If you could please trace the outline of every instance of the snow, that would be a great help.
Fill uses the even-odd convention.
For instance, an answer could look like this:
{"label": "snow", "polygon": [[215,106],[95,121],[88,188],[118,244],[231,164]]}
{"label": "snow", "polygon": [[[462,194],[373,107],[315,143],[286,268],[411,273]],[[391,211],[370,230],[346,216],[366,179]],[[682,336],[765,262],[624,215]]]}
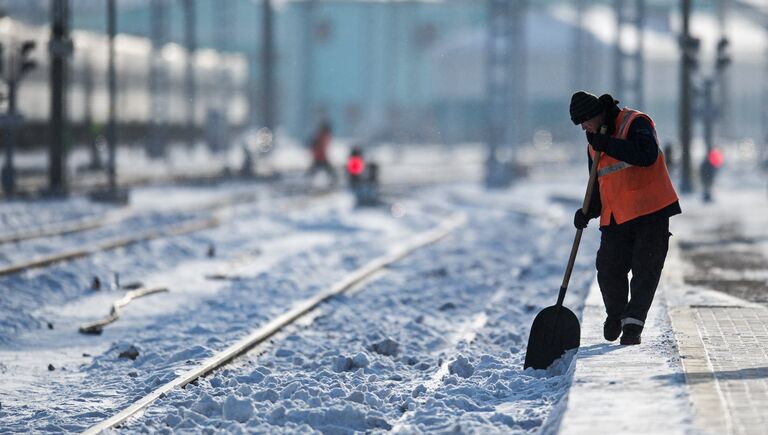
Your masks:
{"label": "snow", "polygon": [[249,400],[239,399],[234,395],[229,395],[226,399],[223,406],[223,418],[226,420],[232,420],[243,423],[249,420],[252,416],[254,412],[254,408],[252,402]]}
{"label": "snow", "polygon": [[[295,302],[323,290],[350,271],[437,224],[452,211],[467,211],[471,221],[450,239],[396,263],[349,294],[329,301],[309,325],[296,327],[253,355],[162,399],[126,430],[155,427],[181,429],[335,431],[388,429],[397,425],[407,430],[454,427],[527,430],[541,426],[568,388],[568,370],[541,373],[521,370],[527,327],[538,308],[551,304],[571,235],[560,204],[548,201],[548,188],[521,186],[512,192],[488,192],[472,184],[448,184],[399,194],[395,207],[356,209],[347,193],[331,194],[317,199],[279,198],[265,185],[227,183],[193,188],[178,186],[136,188],[125,218],[100,230],[19,243],[8,263],[145,229],[203,216],[199,204],[250,191],[257,200],[230,207],[218,228],[134,245],[47,268],[4,277],[2,311],[0,361],[3,427],[9,430],[80,431],[110,415],[289,308]],[[115,271],[121,281],[168,287],[170,292],[137,299],[123,309],[120,320],[106,328],[101,336],[82,336],[76,332],[78,324],[100,318],[124,291],[112,284]],[[36,203],[27,210],[15,203],[18,226],[47,223],[52,211]],[[65,205],[82,216],[107,216],[116,211],[75,198]],[[587,282],[591,273],[585,256],[573,281]],[[104,283],[100,291],[89,289],[94,275]],[[424,164],[412,166],[414,176],[423,170]],[[578,290],[568,299],[578,306]],[[214,245],[215,258],[205,254]],[[421,178],[440,176],[426,171]]]}
{"label": "snow", "polygon": [[[724,32],[729,39],[731,53],[740,60],[748,62],[757,62],[756,56],[761,56],[764,51],[764,28],[756,17],[748,13],[744,13],[739,7],[730,13],[725,24]],[[680,11],[673,8],[663,29],[656,29],[651,26],[644,31],[645,44],[644,52],[647,57],[653,59],[676,60],[679,56],[677,36],[681,31],[682,21]],[[615,44],[617,30],[615,12],[612,6],[602,5],[595,5],[587,9],[584,15],[584,29],[606,44]],[[693,36],[701,39],[701,51],[708,57],[714,56],[715,47],[721,35],[718,19],[714,14],[694,11],[690,19],[690,31]],[[575,9],[571,5],[561,4],[550,7],[553,16],[567,23],[576,24],[577,18]],[[623,39],[624,49],[631,50],[637,46],[637,34],[626,30],[627,35]]]}
{"label": "snow", "polygon": [[395,356],[398,354],[400,345],[398,342],[389,337],[375,343],[371,346],[371,350],[379,354],[387,356]]}
{"label": "snow", "polygon": [[449,373],[454,374],[462,378],[469,378],[474,372],[474,368],[467,358],[462,355],[460,355],[448,365]]}
{"label": "snow", "polygon": [[[190,234],[141,243],[49,267],[0,278],[0,431],[79,432],[119,411],[302,301],[324,290],[354,270],[459,212],[467,216],[466,223],[441,242],[417,251],[322,305],[311,315],[220,370],[164,396],[120,429],[125,432],[255,432],[348,433],[358,431],[508,433],[557,432],[568,415],[568,395],[582,355],[570,352],[546,370],[522,369],[528,330],[537,311],[554,303],[574,235],[570,219],[581,198],[587,174],[581,159],[532,167],[531,176],[508,190],[488,191],[474,183],[458,182],[392,189],[386,206],[359,210],[347,192],[332,192],[319,197],[284,195],[268,184],[231,183],[203,186],[149,186],[134,189],[129,207],[116,210],[75,197],[64,201],[11,202],[0,211],[13,226],[8,234],[54,221],[59,207],[68,219],[121,214],[127,217],[99,230],[14,244],[12,250],[2,249],[6,263],[202,216],[201,203],[249,192],[256,200],[231,206],[221,217],[221,226]],[[702,204],[696,197],[683,197],[683,210],[694,217],[672,227],[672,232],[689,239],[740,214],[746,236],[760,234],[768,211],[759,196],[761,182],[745,172],[725,169],[716,206]],[[592,225],[585,233],[565,304],[578,314],[601,301],[588,298],[599,234]],[[135,300],[121,310],[121,318],[97,337],[77,334],[78,325],[103,317],[125,291],[112,283],[117,272],[121,283],[137,282],[170,290]],[[661,309],[645,350],[660,370],[677,365],[669,323]],[[662,296],[666,305],[722,302],[731,297],[689,286]],[[682,378],[658,378],[678,393],[658,415],[671,415],[686,397]],[[421,172],[430,153],[425,151],[409,169],[415,178],[439,180],[442,175]],[[764,270],[712,271],[764,280]],[[94,275],[104,283],[99,291],[90,288]],[[587,412],[605,413],[596,400]],[[686,414],[667,421],[687,425]],[[672,255],[668,268],[682,268]],[[585,328],[600,321],[584,317]],[[620,382],[621,373],[610,372]]]}
{"label": "snow", "polygon": [[[172,392],[126,427],[126,431],[145,430],[170,421],[169,429],[178,430],[191,425],[189,413],[198,396],[249,401],[256,412],[246,421],[240,421],[248,431],[316,431],[338,433],[379,430],[419,431],[423,430],[526,431],[541,427],[568,388],[570,357],[549,371],[521,370],[528,324],[539,308],[551,304],[562,261],[552,250],[568,251],[572,231],[561,222],[538,221],[520,211],[521,195],[529,185],[514,194],[487,193],[469,185],[449,189],[435,188],[423,193],[423,208],[445,208],[445,202],[472,211],[472,221],[450,239],[391,266],[388,272],[365,284],[363,290],[333,299],[321,309],[309,328],[295,328],[270,345],[186,389]],[[215,415],[205,418],[196,415],[193,422],[200,427],[222,430],[232,422]],[[588,258],[580,263],[573,282],[584,284],[591,278]],[[528,198],[531,207],[560,208],[547,204],[546,197],[538,202]],[[583,296],[576,289],[569,299],[575,306]],[[486,251],[480,259],[467,255],[483,247]],[[554,233],[541,241],[542,234],[533,230]],[[521,291],[529,303],[519,304]]]}
{"label": "snow", "polygon": [[[660,285],[646,322],[642,346],[620,346],[605,342],[602,335],[602,323],[606,317],[599,288],[596,280],[591,287],[582,319],[582,342],[577,356],[573,384],[570,389],[563,421],[559,429],[561,434],[584,434],[618,432],[627,433],[681,434],[694,432],[693,419],[694,413],[688,394],[684,375],[667,311],[666,297],[670,289],[666,279]],[[667,265],[667,277],[671,273]]]}

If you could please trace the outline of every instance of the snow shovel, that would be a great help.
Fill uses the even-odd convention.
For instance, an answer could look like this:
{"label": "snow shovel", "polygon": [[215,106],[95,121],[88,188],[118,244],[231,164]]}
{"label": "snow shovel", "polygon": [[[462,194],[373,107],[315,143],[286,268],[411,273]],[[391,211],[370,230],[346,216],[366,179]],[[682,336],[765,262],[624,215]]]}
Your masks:
{"label": "snow shovel", "polygon": [[[571,273],[574,265],[583,230],[577,229],[562,284],[560,288],[557,303],[540,311],[534,320],[530,332],[524,365],[524,368],[546,369],[567,350],[578,348],[580,344],[580,326],[576,315],[570,310],[562,305],[564,300]],[[586,192],[583,202],[582,211],[586,216],[588,210],[596,178],[597,168],[601,153],[597,150],[593,160]]]}

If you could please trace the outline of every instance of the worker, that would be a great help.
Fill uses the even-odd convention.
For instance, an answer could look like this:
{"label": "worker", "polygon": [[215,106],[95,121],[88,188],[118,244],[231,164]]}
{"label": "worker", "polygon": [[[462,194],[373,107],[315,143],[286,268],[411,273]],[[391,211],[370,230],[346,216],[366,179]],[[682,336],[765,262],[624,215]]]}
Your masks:
{"label": "worker", "polygon": [[[667,253],[669,240],[669,217],[682,213],[678,198],[669,176],[663,153],[660,149],[654,123],[648,115],[632,109],[618,107],[618,102],[611,95],[605,94],[599,97],[583,91],[573,94],[570,105],[570,119],[586,132],[588,156],[590,167],[596,151],[602,152],[598,163],[597,180],[587,215],[579,208],[574,215],[574,227],[584,229],[592,218],[600,217],[601,240],[596,260],[597,276],[607,315],[603,329],[605,340],[614,341],[621,335],[620,343],[624,345],[640,344],[642,331],[658,285]],[[631,270],[632,278],[630,283],[627,276]]]}
{"label": "worker", "polygon": [[323,122],[311,139],[310,148],[312,158],[312,162],[306,173],[307,178],[313,176],[319,170],[325,171],[328,175],[331,181],[331,185],[335,185],[337,180],[337,174],[329,161],[328,154],[329,147],[332,139],[332,131],[330,123]]}
{"label": "worker", "polygon": [[722,152],[717,148],[712,148],[707,153],[700,166],[700,177],[703,189],[703,201],[708,203],[712,201],[712,189],[718,171],[724,160]]}

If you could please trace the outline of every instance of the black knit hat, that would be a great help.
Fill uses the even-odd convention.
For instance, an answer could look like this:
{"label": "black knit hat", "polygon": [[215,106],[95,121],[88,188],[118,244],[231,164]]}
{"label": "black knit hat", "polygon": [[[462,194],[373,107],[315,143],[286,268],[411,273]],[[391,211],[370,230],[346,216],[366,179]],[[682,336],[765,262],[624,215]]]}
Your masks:
{"label": "black knit hat", "polygon": [[596,96],[584,91],[578,91],[572,95],[569,111],[571,119],[575,126],[576,125],[580,124],[598,115],[603,111],[604,107]]}

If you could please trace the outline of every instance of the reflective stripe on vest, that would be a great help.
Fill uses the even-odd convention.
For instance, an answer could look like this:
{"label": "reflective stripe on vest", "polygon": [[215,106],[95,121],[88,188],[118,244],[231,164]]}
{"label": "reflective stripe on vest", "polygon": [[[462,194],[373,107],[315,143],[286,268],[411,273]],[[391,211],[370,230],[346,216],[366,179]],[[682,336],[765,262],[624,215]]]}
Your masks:
{"label": "reflective stripe on vest", "polygon": [[597,174],[599,178],[600,177],[607,175],[626,168],[634,166],[630,164],[625,162],[621,162],[619,163],[599,169]]}
{"label": "reflective stripe on vest", "polygon": [[623,119],[621,124],[617,130],[617,137],[622,139],[626,138],[628,134],[628,130],[629,122],[635,118],[634,114],[630,113],[631,114],[626,114]]}
{"label": "reflective stripe on vest", "polygon": [[[630,123],[638,116],[641,115],[641,112],[631,111],[635,113],[630,113],[625,116],[618,130],[617,128],[618,136],[616,136],[625,140],[628,135],[628,131]],[[653,132],[656,143],[658,147],[659,142],[657,133],[654,127]],[[660,146],[658,151],[661,152]]]}
{"label": "reflective stripe on vest", "polygon": [[[630,113],[626,114],[617,130],[617,137],[625,140],[628,135],[628,129],[632,120],[636,119],[639,114],[639,113]],[[602,168],[597,172],[598,178],[633,166],[635,166],[622,161],[613,165]],[[654,137],[658,147],[658,141],[656,132],[654,128]],[[663,153],[661,149],[657,148],[659,153]]]}

